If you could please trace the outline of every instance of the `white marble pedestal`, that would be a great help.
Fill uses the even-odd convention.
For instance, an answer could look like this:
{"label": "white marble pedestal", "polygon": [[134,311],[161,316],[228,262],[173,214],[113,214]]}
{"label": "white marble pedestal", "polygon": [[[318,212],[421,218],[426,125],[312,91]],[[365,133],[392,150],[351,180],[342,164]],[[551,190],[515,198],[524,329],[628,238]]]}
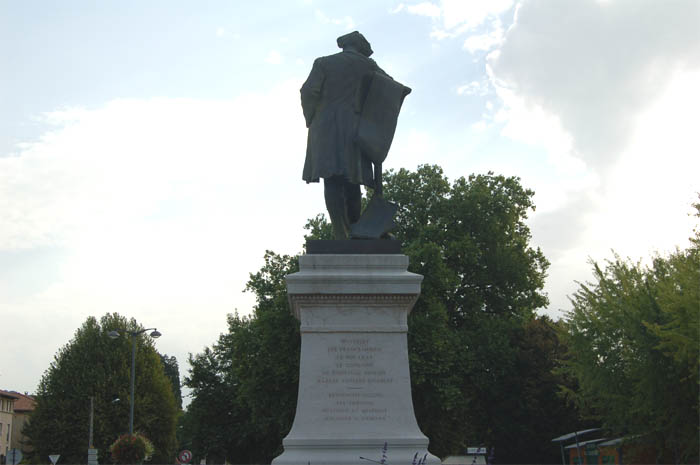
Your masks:
{"label": "white marble pedestal", "polygon": [[[371,464],[360,456],[380,462],[383,444],[388,442],[387,465],[411,464],[416,453],[421,459],[427,452],[428,440],[419,429],[415,419],[411,395],[407,347],[407,317],[420,292],[422,276],[407,272],[408,257],[401,255],[346,255],[318,254],[300,256],[300,272],[287,276],[288,294],[292,310],[301,323],[301,353],[299,390],[296,414],[291,430],[283,442],[284,452],[273,461],[273,465],[306,464]],[[428,453],[427,464],[440,464],[440,459]]]}

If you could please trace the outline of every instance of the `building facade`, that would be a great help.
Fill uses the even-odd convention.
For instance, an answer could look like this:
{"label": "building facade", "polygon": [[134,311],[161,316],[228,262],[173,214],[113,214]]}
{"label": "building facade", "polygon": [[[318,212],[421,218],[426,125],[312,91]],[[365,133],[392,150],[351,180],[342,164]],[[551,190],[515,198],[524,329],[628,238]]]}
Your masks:
{"label": "building facade", "polygon": [[18,397],[11,392],[0,390],[0,463],[5,463],[5,459],[9,450],[11,447],[13,418],[14,412],[14,404]]}
{"label": "building facade", "polygon": [[27,394],[22,394],[14,391],[10,391],[11,394],[17,396],[17,399],[14,403],[14,413],[12,423],[12,431],[11,436],[10,449],[16,448],[22,451],[25,454],[31,450],[22,431],[29,418],[29,414],[34,410],[35,405],[35,401],[33,397]]}

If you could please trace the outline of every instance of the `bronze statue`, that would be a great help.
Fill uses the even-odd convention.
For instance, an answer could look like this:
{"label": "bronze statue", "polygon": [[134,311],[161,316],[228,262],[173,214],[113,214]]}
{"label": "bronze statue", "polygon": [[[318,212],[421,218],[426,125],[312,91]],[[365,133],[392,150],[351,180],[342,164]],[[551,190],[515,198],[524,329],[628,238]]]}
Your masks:
{"label": "bronze statue", "polygon": [[[385,158],[392,140],[398,115],[403,99],[411,90],[396,82],[382,70],[370,56],[373,52],[369,42],[358,31],[337,38],[337,43],[343,52],[316,59],[309,76],[301,89],[301,102],[308,132],[306,158],[302,178],[308,183],[324,178],[324,196],[336,239],[347,239],[350,235],[352,225],[360,221],[361,209],[361,184],[374,189],[377,200],[381,200],[381,163]],[[392,222],[394,208],[387,221],[387,211],[374,208],[370,223],[380,225],[369,229],[378,231],[354,233],[355,237],[379,237]]]}

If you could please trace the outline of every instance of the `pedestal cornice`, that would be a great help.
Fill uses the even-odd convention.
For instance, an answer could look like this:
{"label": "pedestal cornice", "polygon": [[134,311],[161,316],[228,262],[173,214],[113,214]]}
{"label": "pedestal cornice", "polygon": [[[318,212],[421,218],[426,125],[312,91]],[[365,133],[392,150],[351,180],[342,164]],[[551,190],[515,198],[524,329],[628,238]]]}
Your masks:
{"label": "pedestal cornice", "polygon": [[294,295],[373,295],[377,296],[396,295],[408,295],[417,296],[420,292],[420,286],[423,276],[408,272],[408,257],[400,254],[392,255],[356,255],[348,254],[342,255],[322,254],[299,256],[300,271],[286,277],[287,288],[291,303]]}

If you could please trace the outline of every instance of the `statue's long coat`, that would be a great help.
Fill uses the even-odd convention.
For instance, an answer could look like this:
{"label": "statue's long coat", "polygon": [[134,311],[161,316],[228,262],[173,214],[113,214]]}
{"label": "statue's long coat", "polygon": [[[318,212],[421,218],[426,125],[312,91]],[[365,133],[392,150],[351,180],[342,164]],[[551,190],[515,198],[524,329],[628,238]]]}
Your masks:
{"label": "statue's long coat", "polygon": [[310,74],[301,89],[301,97],[302,107],[308,130],[307,150],[303,174],[303,180],[317,183],[319,179],[337,175],[343,176],[352,183],[372,186],[373,180],[372,163],[363,156],[354,141],[359,120],[358,106],[356,93],[362,78],[366,74],[373,71],[383,72],[373,60],[359,53],[352,51],[344,51],[336,54],[316,59]]}

